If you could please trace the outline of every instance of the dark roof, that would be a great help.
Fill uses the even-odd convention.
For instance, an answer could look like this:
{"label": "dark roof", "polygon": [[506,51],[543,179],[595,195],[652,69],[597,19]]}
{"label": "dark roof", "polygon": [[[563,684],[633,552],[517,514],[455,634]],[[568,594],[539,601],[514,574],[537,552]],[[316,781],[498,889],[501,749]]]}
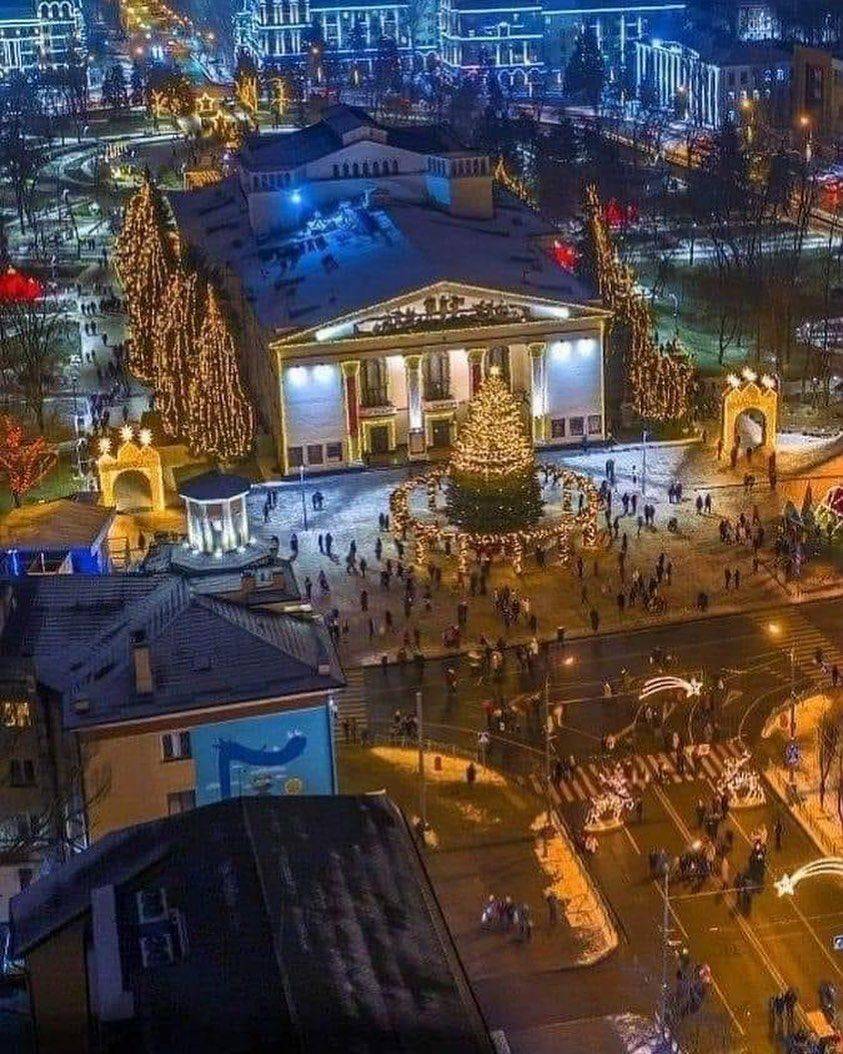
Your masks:
{"label": "dark roof", "polygon": [[236,475],[223,473],[217,470],[212,470],[179,483],[178,495],[198,501],[217,501],[229,499],[246,493],[251,489],[252,483],[248,478]]}
{"label": "dark roof", "polygon": [[50,501],[24,505],[8,512],[0,522],[0,547],[34,550],[56,550],[93,547],[114,518],[114,509],[62,498]]}
{"label": "dark roof", "polygon": [[[249,137],[240,151],[240,161],[247,171],[256,172],[297,167],[330,154],[342,148],[342,135],[361,127],[369,127],[385,133],[387,144],[420,154],[466,152],[448,128],[428,126],[393,128],[383,125],[374,119],[363,109],[343,104],[327,107],[320,121],[293,132],[270,132]],[[507,7],[514,6],[508,2]]]}
{"label": "dark roof", "polygon": [[[210,1049],[224,1052],[295,1050],[305,1052],[440,1052],[444,1054],[491,1052],[492,1046],[414,842],[399,810],[383,795],[330,797],[243,797],[110,834],[12,899],[10,916],[14,955],[20,957],[90,910],[92,891],[106,885],[114,886],[124,985],[133,994],[135,1021],[121,1026],[131,1049],[152,1054]],[[136,891],[163,887],[169,907],[180,912],[188,942],[185,958],[155,970],[142,970],[137,953]]]}
{"label": "dark roof", "polygon": [[[388,200],[365,207],[358,202],[340,202],[333,211],[323,208],[326,220],[343,209],[347,221],[334,231],[326,230],[318,241],[295,230],[258,241],[251,229],[246,204],[230,182],[169,198],[181,232],[212,265],[235,273],[259,325],[279,333],[321,325],[344,315],[441,282],[452,282],[577,304],[594,297],[594,291],[580,278],[561,268],[546,250],[546,244],[559,233],[536,212],[499,190],[493,216],[487,219],[457,217],[423,203]],[[330,269],[324,265],[328,255],[333,260]],[[275,257],[285,260],[283,273]]]}
{"label": "dark roof", "polygon": [[[282,613],[254,609],[214,597],[196,595],[179,576],[95,576],[63,575],[11,580],[15,604],[0,641],[0,647],[11,655],[31,655],[38,681],[62,696],[64,727],[75,728],[109,724],[199,708],[327,691],[345,684],[327,629],[319,622]],[[133,648],[140,642],[148,647],[154,689],[147,694],[136,691]]]}
{"label": "dark roof", "polygon": [[542,7],[546,14],[567,14],[578,15],[585,11],[592,12],[609,11],[614,13],[621,11],[631,14],[641,11],[646,11],[649,19],[660,12],[681,9],[685,9],[688,0],[543,0]]}
{"label": "dark roof", "polygon": [[733,42],[713,47],[708,54],[703,50],[702,58],[720,67],[737,66],[774,66],[789,62],[793,52],[783,45],[774,45],[764,42]]}

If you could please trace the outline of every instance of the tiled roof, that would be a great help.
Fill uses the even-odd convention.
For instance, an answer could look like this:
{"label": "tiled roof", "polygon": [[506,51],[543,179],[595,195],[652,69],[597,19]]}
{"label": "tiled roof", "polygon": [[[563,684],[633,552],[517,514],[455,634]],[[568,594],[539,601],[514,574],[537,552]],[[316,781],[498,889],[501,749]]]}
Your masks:
{"label": "tiled roof", "polygon": [[[6,653],[32,655],[37,679],[62,695],[65,727],[86,727],[253,700],[289,697],[341,687],[345,681],[327,632],[321,623],[280,613],[257,610],[212,597],[195,595],[178,576],[87,576],[67,575],[23,580],[15,585],[16,608],[0,641]],[[149,694],[136,691],[133,648],[141,643],[148,647],[154,689]]]}
{"label": "tiled roof", "polygon": [[159,970],[125,970],[124,983],[133,993],[137,1027],[143,1030],[143,1052],[298,1050],[304,1054],[351,1050],[358,1054],[428,1054],[491,1054],[491,1043],[412,838],[398,809],[383,795],[333,797],[243,797],[110,835],[13,899],[10,909],[14,952],[22,955],[89,910],[92,890],[107,884],[115,886],[118,928],[124,945],[137,939],[136,891],[163,887],[169,906],[182,913],[189,950],[184,960]]}

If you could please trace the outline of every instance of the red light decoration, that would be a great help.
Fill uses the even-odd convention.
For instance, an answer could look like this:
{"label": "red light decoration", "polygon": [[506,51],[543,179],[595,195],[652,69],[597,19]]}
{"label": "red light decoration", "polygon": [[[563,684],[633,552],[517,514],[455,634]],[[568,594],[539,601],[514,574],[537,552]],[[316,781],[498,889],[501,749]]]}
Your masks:
{"label": "red light decoration", "polygon": [[637,221],[638,217],[638,209],[634,204],[622,205],[615,198],[611,198],[604,208],[604,220],[609,228],[615,230],[622,228]]}
{"label": "red light decoration", "polygon": [[41,282],[33,277],[25,275],[11,267],[0,275],[0,302],[30,302],[40,299],[44,294],[44,287]]}
{"label": "red light decoration", "polygon": [[575,270],[580,257],[580,253],[573,245],[555,240],[553,244],[553,257],[558,266],[564,270],[571,272]]}

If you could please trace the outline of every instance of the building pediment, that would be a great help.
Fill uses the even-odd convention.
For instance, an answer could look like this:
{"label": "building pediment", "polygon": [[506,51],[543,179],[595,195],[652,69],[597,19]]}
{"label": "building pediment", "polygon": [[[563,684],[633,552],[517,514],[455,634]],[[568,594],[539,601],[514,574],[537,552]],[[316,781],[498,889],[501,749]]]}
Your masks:
{"label": "building pediment", "polygon": [[491,330],[515,326],[546,328],[548,324],[570,323],[579,319],[592,327],[607,315],[604,310],[580,304],[567,304],[557,300],[520,295],[507,291],[452,282],[440,282],[304,331],[284,337],[273,343],[279,348],[316,344],[326,347],[351,340],[423,336],[443,332]]}

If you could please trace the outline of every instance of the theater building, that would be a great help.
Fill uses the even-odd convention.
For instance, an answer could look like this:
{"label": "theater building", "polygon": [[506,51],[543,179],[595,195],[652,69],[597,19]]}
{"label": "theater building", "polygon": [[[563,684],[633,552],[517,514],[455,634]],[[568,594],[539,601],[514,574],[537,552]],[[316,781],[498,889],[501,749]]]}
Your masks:
{"label": "theater building", "polygon": [[592,304],[593,292],[565,268],[560,235],[527,205],[493,187],[490,158],[462,148],[437,129],[385,129],[361,111],[337,105],[318,124],[283,137],[263,136],[245,147],[237,173],[221,185],[170,197],[179,230],[221,278],[242,322],[244,364],[263,423],[274,439],[279,466],[288,474],[360,466],[370,462],[428,458],[449,447],[469,399],[491,369],[497,367],[523,401],[537,445],[595,443],[605,437],[603,356],[607,312]]}

